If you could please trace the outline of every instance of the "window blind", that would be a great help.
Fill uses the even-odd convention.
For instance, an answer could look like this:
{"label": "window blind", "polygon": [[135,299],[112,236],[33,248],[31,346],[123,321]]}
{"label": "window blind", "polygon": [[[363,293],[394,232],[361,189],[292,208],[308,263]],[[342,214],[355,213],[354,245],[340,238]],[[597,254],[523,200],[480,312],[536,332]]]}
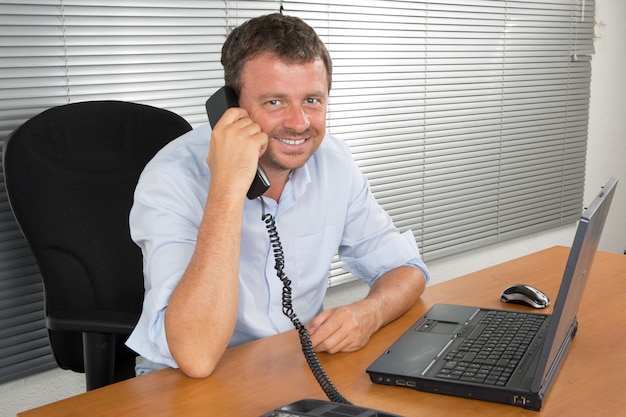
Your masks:
{"label": "window blind", "polygon": [[[0,1],[0,134],[3,138],[30,117],[50,107],[71,102],[99,99],[128,100],[166,108],[183,116],[194,126],[207,122],[203,101],[224,82],[218,54],[229,29],[252,17],[279,10],[302,17],[316,29],[329,48],[335,67],[328,119],[329,132],[348,142],[376,197],[402,231],[412,229],[426,261],[576,220],[582,205],[594,15],[594,0],[460,0],[422,1],[362,0],[358,2],[330,0],[284,1],[224,1],[32,0],[19,3]],[[53,365],[43,326],[41,282],[35,264],[13,219],[0,184],[0,383]],[[330,286],[352,279],[336,257],[330,269]]]}
{"label": "window blind", "polygon": [[[593,1],[548,0],[520,1],[490,0],[469,2],[460,0],[331,2],[310,0],[284,2],[285,9],[312,22],[328,46],[334,61],[334,77],[329,110],[329,131],[348,142],[358,164],[368,176],[373,192],[401,230],[411,229],[427,261],[577,220],[582,206],[590,80],[590,57],[593,52]],[[336,256],[331,272],[331,284],[353,279]]]}
{"label": "window blind", "polygon": [[[59,26],[54,17],[57,12],[53,2],[41,2],[20,5],[1,3],[0,8],[1,37],[0,56],[0,134],[3,141],[10,132],[30,117],[49,107],[63,103],[62,94],[65,77],[62,61],[63,44],[55,28]],[[34,259],[12,215],[7,199],[2,175],[0,187],[0,383],[8,381],[54,367],[54,360],[48,344],[43,313],[43,291],[40,276]]]}

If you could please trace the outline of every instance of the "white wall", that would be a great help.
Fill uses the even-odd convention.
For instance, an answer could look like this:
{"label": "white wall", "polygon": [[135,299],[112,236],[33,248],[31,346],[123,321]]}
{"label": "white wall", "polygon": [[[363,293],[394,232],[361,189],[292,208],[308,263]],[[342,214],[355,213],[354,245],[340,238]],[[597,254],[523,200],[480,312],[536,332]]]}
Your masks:
{"label": "white wall", "polygon": [[[626,77],[622,74],[626,64],[626,50],[620,44],[626,37],[626,3],[622,0],[597,0],[596,12],[597,28],[596,53],[592,61],[592,77],[588,156],[586,178],[585,201],[590,201],[608,177],[615,176],[622,181],[618,188],[600,246],[600,250],[621,253],[626,249],[626,171],[626,137],[623,120],[626,116]],[[570,225],[463,254],[437,260],[429,263],[432,276],[431,284],[452,278],[555,245],[570,245],[574,235],[574,226]],[[52,370],[16,381],[0,385],[0,417],[13,416],[19,412],[85,391],[84,375],[60,370]],[[357,282],[329,289],[326,305],[331,306],[357,299],[366,294],[367,288]]]}
{"label": "white wall", "polygon": [[620,179],[600,246],[601,250],[625,254],[626,246],[626,79],[624,69],[626,65],[626,50],[622,41],[626,38],[626,3],[622,0],[596,0],[596,35],[595,47],[596,53],[592,60],[592,77],[589,134],[586,174],[585,201],[589,201],[597,191],[597,187],[603,183],[610,175]]}

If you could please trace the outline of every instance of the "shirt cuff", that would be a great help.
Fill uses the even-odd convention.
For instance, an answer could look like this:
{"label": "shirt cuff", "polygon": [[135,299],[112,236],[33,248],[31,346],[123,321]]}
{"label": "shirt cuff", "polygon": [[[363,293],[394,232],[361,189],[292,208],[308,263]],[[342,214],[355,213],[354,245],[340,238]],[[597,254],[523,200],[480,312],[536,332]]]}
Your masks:
{"label": "shirt cuff", "polygon": [[411,230],[408,230],[374,251],[360,258],[355,259],[345,260],[344,268],[366,282],[371,286],[376,280],[380,276],[393,269],[403,266],[412,266],[421,270],[427,283],[430,278],[428,270],[421,258],[418,248]]}

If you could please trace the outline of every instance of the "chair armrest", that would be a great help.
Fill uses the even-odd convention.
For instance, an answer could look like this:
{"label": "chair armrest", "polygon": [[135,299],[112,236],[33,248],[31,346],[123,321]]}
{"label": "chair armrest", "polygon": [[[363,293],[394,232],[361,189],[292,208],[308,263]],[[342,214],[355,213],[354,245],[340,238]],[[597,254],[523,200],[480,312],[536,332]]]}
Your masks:
{"label": "chair armrest", "polygon": [[139,318],[139,313],[133,313],[113,311],[93,310],[88,311],[74,312],[58,312],[53,315],[46,316],[46,326],[49,330],[58,331],[69,331],[99,333],[126,334],[130,334],[134,328]]}

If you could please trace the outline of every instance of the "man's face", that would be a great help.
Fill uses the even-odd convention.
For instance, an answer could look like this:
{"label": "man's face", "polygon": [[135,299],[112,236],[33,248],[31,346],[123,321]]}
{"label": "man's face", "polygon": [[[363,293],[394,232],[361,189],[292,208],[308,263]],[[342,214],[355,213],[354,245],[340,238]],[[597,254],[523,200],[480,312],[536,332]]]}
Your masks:
{"label": "man's face", "polygon": [[325,66],[321,60],[303,64],[287,64],[273,54],[265,53],[244,63],[242,74],[242,86],[239,99],[239,105],[247,110],[252,120],[259,124],[261,128],[269,137],[268,150],[260,157],[260,163],[266,170],[279,171],[288,171],[302,166],[319,146],[325,134],[328,93],[328,81]]}

